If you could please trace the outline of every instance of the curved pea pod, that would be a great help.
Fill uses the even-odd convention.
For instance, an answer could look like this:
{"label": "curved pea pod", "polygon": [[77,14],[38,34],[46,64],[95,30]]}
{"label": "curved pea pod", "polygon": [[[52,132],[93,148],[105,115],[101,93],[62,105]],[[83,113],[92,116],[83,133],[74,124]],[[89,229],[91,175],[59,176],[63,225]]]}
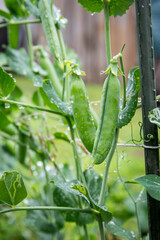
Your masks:
{"label": "curved pea pod", "polygon": [[84,83],[80,76],[73,74],[72,77],[73,81],[71,87],[71,92],[72,106],[73,114],[76,126],[77,129],[80,137],[84,145],[89,152],[92,152],[95,136],[96,132],[96,128],[91,112],[85,87]]}
{"label": "curved pea pod", "polygon": [[117,126],[119,128],[121,128],[129,123],[133,117],[136,111],[137,107],[138,99],[138,95],[140,91],[140,71],[138,67],[134,67],[136,68],[131,69],[130,73],[129,71],[128,79],[127,92],[126,90],[128,100],[125,107],[119,114]]}
{"label": "curved pea pod", "polygon": [[43,27],[47,40],[49,46],[52,54],[53,54],[55,58],[59,60],[60,58],[60,47],[57,33],[56,29],[51,12],[50,5],[49,6],[48,0],[40,0],[39,3],[40,16],[42,23]]}
{"label": "curved pea pod", "polygon": [[100,121],[97,130],[92,154],[93,160],[93,164],[99,164],[103,162],[107,156],[110,150],[115,132],[117,124],[119,111],[120,93],[120,83],[117,77],[110,72],[104,83],[103,88],[101,101],[100,112]]}

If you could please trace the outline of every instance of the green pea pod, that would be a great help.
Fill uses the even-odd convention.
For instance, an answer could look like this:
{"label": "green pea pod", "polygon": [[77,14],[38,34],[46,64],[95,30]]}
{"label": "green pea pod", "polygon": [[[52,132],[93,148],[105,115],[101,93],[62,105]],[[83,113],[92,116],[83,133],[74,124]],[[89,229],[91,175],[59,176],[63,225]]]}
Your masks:
{"label": "green pea pod", "polygon": [[140,72],[138,67],[131,69],[130,73],[129,71],[128,79],[127,92],[126,90],[128,100],[125,107],[119,114],[117,126],[119,128],[121,128],[129,123],[133,117],[136,111],[137,107],[138,99],[138,95],[140,91]]}
{"label": "green pea pod", "polygon": [[71,98],[73,102],[72,106],[75,123],[80,137],[84,145],[89,152],[92,152],[95,136],[96,132],[96,128],[91,112],[85,87],[84,83],[80,76],[73,74],[72,77],[73,80],[71,88]]}
{"label": "green pea pod", "polygon": [[100,121],[97,129],[96,136],[92,153],[93,160],[93,164],[99,164],[103,162],[107,156],[110,150],[115,132],[115,131],[117,124],[119,111],[120,93],[120,83],[117,77],[110,72],[104,83],[103,88],[101,101],[100,112]]}
{"label": "green pea pod", "polygon": [[43,27],[51,52],[55,57],[55,58],[59,60],[60,58],[60,47],[58,38],[56,29],[52,16],[50,6],[48,2],[48,0],[40,0],[39,3],[39,5],[40,15]]}

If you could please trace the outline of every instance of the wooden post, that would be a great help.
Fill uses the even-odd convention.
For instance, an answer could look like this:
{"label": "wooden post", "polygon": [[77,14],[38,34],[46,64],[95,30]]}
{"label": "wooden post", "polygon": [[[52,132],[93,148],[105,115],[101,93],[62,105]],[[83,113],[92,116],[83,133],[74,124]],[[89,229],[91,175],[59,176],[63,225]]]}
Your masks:
{"label": "wooden post", "polygon": [[[156,149],[150,149],[146,146],[158,146],[158,133],[156,125],[150,123],[148,119],[148,115],[149,111],[156,107],[156,101],[155,78],[155,73],[154,58],[153,47],[152,30],[151,7],[151,0],[135,0],[136,11],[137,31],[138,43],[139,55],[139,59],[141,78],[141,87],[142,109],[143,127],[144,139],[144,143],[146,147],[144,151],[145,153],[145,158],[146,174],[155,174],[159,175],[159,152],[158,148]],[[152,198],[148,195],[147,199],[148,201],[148,208],[149,228],[149,232],[150,240],[156,240],[160,239],[160,202]],[[148,134],[151,134],[154,138],[147,142],[148,138]]]}

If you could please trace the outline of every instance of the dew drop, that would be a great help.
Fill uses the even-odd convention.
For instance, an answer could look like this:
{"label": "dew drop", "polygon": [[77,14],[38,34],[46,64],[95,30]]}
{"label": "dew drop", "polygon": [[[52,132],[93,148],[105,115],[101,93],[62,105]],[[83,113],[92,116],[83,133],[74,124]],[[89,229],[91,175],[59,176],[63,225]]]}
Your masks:
{"label": "dew drop", "polygon": [[6,109],[10,108],[10,104],[9,103],[5,103],[5,107]]}

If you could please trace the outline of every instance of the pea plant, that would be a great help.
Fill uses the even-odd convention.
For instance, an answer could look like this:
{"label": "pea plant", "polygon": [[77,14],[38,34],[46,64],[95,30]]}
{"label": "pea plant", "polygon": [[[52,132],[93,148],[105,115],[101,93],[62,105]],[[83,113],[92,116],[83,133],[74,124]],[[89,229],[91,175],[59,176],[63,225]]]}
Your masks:
{"label": "pea plant", "polygon": [[[65,229],[68,222],[76,224],[78,235],[70,239],[102,239],[108,239],[108,232],[122,239],[149,239],[141,234],[137,205],[127,189],[126,184],[140,184],[145,187],[150,195],[160,201],[160,177],[156,175],[148,175],[124,182],[119,173],[120,179],[134,203],[138,229],[135,233],[126,229],[122,225],[107,208],[107,200],[109,195],[108,182],[108,175],[111,162],[116,149],[120,129],[130,123],[137,109],[142,106],[138,102],[138,96],[140,92],[140,72],[139,67],[133,67],[130,71],[127,78],[125,74],[122,55],[124,46],[116,56],[112,56],[110,42],[110,26],[109,22],[110,16],[123,16],[135,0],[125,0],[121,1],[115,0],[78,0],[79,3],[91,13],[99,13],[104,9],[107,68],[102,74],[106,74],[101,97],[99,116],[90,104],[84,82],[82,77],[85,73],[81,70],[80,62],[73,50],[67,48],[64,42],[61,29],[66,27],[67,21],[61,14],[60,10],[55,6],[51,0],[4,0],[8,11],[0,10],[0,28],[7,27],[8,35],[8,45],[4,47],[6,53],[1,53],[0,82],[0,135],[3,140],[1,147],[1,169],[2,175],[0,179],[0,214],[2,218],[12,212],[25,211],[26,215],[24,223],[27,227],[34,226],[40,239],[69,239],[65,235]],[[45,48],[38,45],[33,47],[30,23],[42,23],[48,46]],[[26,82],[32,79],[34,92],[31,99],[26,98],[15,79],[18,75],[26,77]],[[24,48],[18,49],[19,30],[21,23],[25,25],[28,43],[28,54]],[[56,148],[55,141],[65,142],[70,148],[69,152],[60,144],[60,151],[64,153],[65,164],[61,164],[61,159],[56,159]],[[159,126],[160,118],[158,108],[150,113],[149,120]],[[105,163],[103,177],[94,170],[94,166]],[[88,157],[89,166],[85,169],[84,159]],[[150,135],[146,141],[150,141],[154,136]],[[122,78],[122,85],[119,79],[120,74]],[[51,55],[55,59],[51,62]],[[91,223],[95,230],[91,230]],[[140,192],[139,198],[144,194]],[[35,19],[29,19],[31,15]],[[57,128],[61,125],[60,130]]]}

